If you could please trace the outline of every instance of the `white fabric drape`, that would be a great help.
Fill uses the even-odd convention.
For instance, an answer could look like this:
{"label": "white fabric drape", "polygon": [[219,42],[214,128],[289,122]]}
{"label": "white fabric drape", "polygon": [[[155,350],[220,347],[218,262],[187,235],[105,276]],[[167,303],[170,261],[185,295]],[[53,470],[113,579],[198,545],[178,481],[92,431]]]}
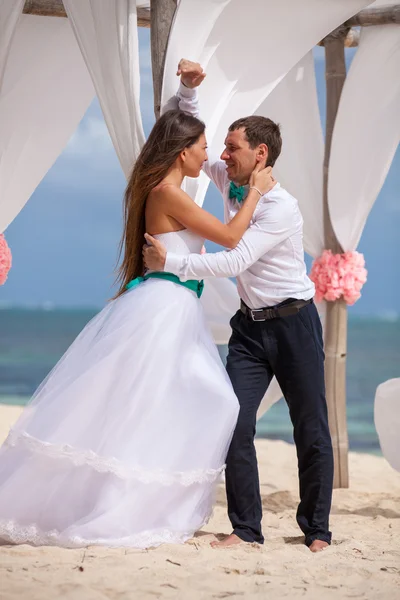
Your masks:
{"label": "white fabric drape", "polygon": [[[379,193],[384,182],[400,140],[400,27],[396,25],[367,27],[362,30],[360,42],[344,86],[333,134],[329,171],[328,199],[332,224],[338,239],[345,251],[356,249],[369,213]],[[386,0],[373,5],[389,4]]]}
{"label": "white fabric drape", "polygon": [[299,203],[304,221],[304,246],[307,253],[314,257],[319,256],[324,246],[322,197],[323,185],[323,167],[324,145],[318,102],[313,54],[310,50],[281,81],[256,111],[255,114],[268,117],[280,124],[283,141],[282,151],[274,169],[274,175],[286,189],[296,197]]}
{"label": "white fabric drape", "polygon": [[21,15],[8,54],[0,97],[0,232],[4,230],[20,211],[44,176],[59,155],[83,116],[94,95],[94,91],[87,70],[67,19]]}
{"label": "white fabric drape", "polygon": [[[304,56],[273,90],[257,110],[256,114],[268,117],[280,124],[283,141],[282,152],[274,168],[274,174],[284,187],[298,199],[304,221],[304,249],[314,258],[321,254],[324,245],[323,234],[323,217],[322,206],[324,145],[318,103],[313,53],[311,51]],[[283,396],[275,377],[261,403],[258,413],[259,418],[276,402]]]}
{"label": "white fabric drape", "polygon": [[400,428],[400,378],[396,378],[387,381],[379,385],[376,391],[374,409],[374,419],[383,455],[393,468],[400,472],[400,438],[399,434]]}
{"label": "white fabric drape", "polygon": [[144,142],[144,135],[139,103],[140,93],[139,55],[138,42],[136,0],[95,0],[65,0],[64,5],[94,85],[111,138],[125,175],[128,176]]}
{"label": "white fabric drape", "polygon": [[[175,74],[178,61],[184,56],[201,62],[207,72],[207,76],[200,90],[202,117],[208,126],[208,141],[214,152],[221,151],[228,126],[238,117],[253,113],[287,72],[329,32],[371,2],[364,0],[299,0],[295,3],[290,0],[246,0],[245,7],[242,0],[181,0],[177,10],[168,45],[163,91],[163,104],[175,93],[177,85]],[[202,205],[208,182],[203,175],[198,181],[192,181],[186,190]],[[196,23],[195,34],[192,26]]]}
{"label": "white fabric drape", "polygon": [[231,333],[231,329],[229,324],[230,320],[239,308],[240,301],[235,284],[228,279],[213,278],[215,279],[208,279],[205,283],[204,289],[201,300],[206,316],[207,322],[212,332],[213,338],[215,343],[220,345],[227,344]]}
{"label": "white fabric drape", "polygon": [[1,89],[4,72],[7,59],[13,36],[24,5],[24,0],[0,0],[0,91]]}

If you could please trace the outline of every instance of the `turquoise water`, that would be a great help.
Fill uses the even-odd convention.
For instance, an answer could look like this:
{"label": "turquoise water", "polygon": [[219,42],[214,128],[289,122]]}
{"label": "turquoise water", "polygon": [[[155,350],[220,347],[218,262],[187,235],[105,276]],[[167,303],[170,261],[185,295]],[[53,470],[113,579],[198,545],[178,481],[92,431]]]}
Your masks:
{"label": "turquoise water", "polygon": [[[28,310],[6,309],[0,311],[0,403],[24,405],[37,387],[90,318],[96,314],[96,310]],[[374,319],[350,319],[348,333],[347,390],[347,412],[350,447],[354,450],[366,452],[379,453],[379,444],[373,421],[373,405],[376,387],[382,382],[394,377],[400,377],[400,321],[391,322]],[[283,400],[270,409],[258,423],[258,436],[292,442],[292,432],[287,407]],[[220,353],[223,359],[226,354],[226,347],[220,346]]]}

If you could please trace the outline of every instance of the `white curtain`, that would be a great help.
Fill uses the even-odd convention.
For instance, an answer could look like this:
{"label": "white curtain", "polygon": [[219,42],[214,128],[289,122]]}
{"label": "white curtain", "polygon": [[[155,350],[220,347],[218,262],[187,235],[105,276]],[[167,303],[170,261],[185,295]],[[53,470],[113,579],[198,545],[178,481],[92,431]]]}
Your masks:
{"label": "white curtain", "polygon": [[[307,252],[315,258],[321,254],[324,245],[323,232],[323,215],[322,208],[324,144],[318,103],[313,54],[310,50],[275,88],[257,110],[256,114],[268,117],[280,124],[283,141],[282,152],[274,168],[274,174],[284,187],[298,199],[304,222],[304,245]],[[271,406],[283,396],[276,379],[274,378],[259,408],[258,417],[262,416]],[[319,309],[325,309],[322,304]]]}
{"label": "white curtain", "polygon": [[274,169],[274,175],[287,190],[298,199],[304,222],[304,246],[307,253],[314,257],[320,256],[324,243],[322,191],[323,193],[323,167],[324,145],[318,102],[313,54],[310,50],[282,80],[257,110],[255,114],[268,117],[280,124],[283,141],[282,151]]}
{"label": "white curtain", "polygon": [[239,308],[240,301],[235,284],[228,279],[216,278],[206,280],[201,300],[205,313],[207,321],[212,333],[213,337],[215,343],[222,345],[227,343],[231,334],[231,329],[229,324],[230,320]]}
{"label": "white curtain", "polygon": [[387,381],[379,385],[376,391],[374,409],[374,419],[383,455],[393,468],[400,472],[400,438],[399,434],[400,428],[400,378],[396,378]]}
{"label": "white curtain", "polygon": [[125,175],[128,176],[144,142],[144,136],[139,103],[140,91],[139,57],[136,0],[65,0],[64,5],[94,85],[111,138]]}
{"label": "white curtain", "polygon": [[[345,251],[356,249],[369,213],[379,193],[384,182],[400,140],[400,28],[397,24],[363,28],[359,46],[348,74],[342,94],[333,134],[329,171],[328,193],[329,209],[333,226],[337,237]],[[389,4],[387,0],[375,3],[374,7],[383,4]]]}
{"label": "white curtain", "polygon": [[80,121],[94,96],[94,91],[87,70],[67,19],[20,15],[7,57],[0,97],[0,232],[4,230],[20,211],[46,173],[56,160]]}
{"label": "white curtain", "polygon": [[[167,53],[163,91],[163,104],[175,93],[177,88],[176,67],[180,58],[184,57],[200,61],[207,72],[207,76],[200,90],[202,117],[207,124],[208,141],[214,152],[221,152],[228,125],[241,115],[253,114],[286,73],[316,44],[333,29],[355,13],[369,4],[368,0],[290,0],[235,0],[181,0],[171,32]],[[187,190],[201,205],[209,182],[203,175],[198,181],[192,181]]]}
{"label": "white curtain", "polygon": [[3,77],[6,63],[12,40],[16,27],[24,5],[24,0],[0,0],[0,89],[1,91]]}

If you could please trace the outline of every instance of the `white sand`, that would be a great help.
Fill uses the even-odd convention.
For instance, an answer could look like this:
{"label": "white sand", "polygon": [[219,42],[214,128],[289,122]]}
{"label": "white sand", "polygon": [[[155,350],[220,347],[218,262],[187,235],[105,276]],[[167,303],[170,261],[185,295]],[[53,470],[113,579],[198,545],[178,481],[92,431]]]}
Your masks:
{"label": "white sand", "polygon": [[[351,490],[335,490],[331,521],[335,541],[327,551],[314,555],[304,546],[295,521],[297,498],[296,464],[294,447],[283,442],[259,440],[257,444],[263,500],[265,512],[263,526],[266,541],[264,545],[245,545],[227,550],[212,550],[208,544],[219,533],[228,533],[230,529],[225,510],[225,494],[221,486],[214,516],[208,526],[190,543],[180,546],[164,546],[146,551],[91,547],[85,550],[68,550],[47,547],[35,548],[26,545],[17,547],[0,546],[0,600],[59,600],[119,600],[169,598],[185,600],[223,598],[266,598],[274,600],[279,598],[336,599],[352,598],[378,600],[400,600],[400,476],[382,458],[352,453],[350,457]],[[0,440],[4,439],[10,425],[18,416],[20,408],[0,406]]]}

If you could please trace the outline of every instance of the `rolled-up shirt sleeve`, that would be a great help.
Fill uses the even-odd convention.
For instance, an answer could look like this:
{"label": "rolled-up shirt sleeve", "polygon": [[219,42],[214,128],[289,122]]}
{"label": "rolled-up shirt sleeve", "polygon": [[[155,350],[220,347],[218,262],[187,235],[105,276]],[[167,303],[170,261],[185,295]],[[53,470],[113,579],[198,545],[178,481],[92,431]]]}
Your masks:
{"label": "rolled-up shirt sleeve", "polygon": [[245,233],[242,239],[234,249],[220,252],[200,255],[198,254],[180,255],[173,253],[167,253],[164,270],[178,276],[182,281],[212,277],[234,277],[242,273],[277,245],[292,235],[296,228],[293,208],[290,202],[271,202],[267,201],[261,211],[258,217]]}

